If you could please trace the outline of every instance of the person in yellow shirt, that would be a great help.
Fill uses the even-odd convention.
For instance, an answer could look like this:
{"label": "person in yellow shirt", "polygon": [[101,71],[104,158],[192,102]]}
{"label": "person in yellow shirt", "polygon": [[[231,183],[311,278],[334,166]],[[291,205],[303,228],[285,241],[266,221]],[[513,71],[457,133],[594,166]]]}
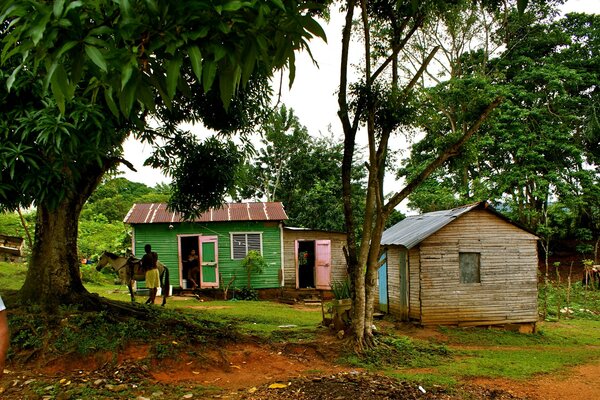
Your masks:
{"label": "person in yellow shirt", "polygon": [[140,263],[141,267],[145,272],[145,284],[149,291],[149,297],[145,304],[154,304],[158,288],[160,284],[160,277],[157,265],[158,260],[158,256],[156,252],[151,252],[151,244],[145,244],[145,254],[142,258]]}

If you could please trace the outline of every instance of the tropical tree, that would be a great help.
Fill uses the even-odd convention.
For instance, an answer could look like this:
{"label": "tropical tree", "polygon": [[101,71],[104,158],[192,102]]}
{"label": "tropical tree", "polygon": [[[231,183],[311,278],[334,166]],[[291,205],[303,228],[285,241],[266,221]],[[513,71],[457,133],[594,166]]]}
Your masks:
{"label": "tropical tree", "polygon": [[71,1],[1,0],[0,35],[3,43],[0,100],[5,113],[0,130],[3,139],[0,143],[0,205],[9,210],[33,204],[37,206],[35,241],[27,277],[21,292],[23,300],[53,307],[60,303],[85,303],[92,300],[81,283],[77,253],[78,219],[83,206],[107,172],[114,170],[119,163],[129,164],[122,157],[122,143],[130,133],[143,141],[160,144],[149,164],[162,168],[179,183],[186,182],[178,175],[198,171],[198,162],[206,173],[192,184],[176,188],[170,206],[190,217],[223,201],[224,191],[232,185],[239,154],[235,146],[212,139],[200,142],[191,134],[177,128],[182,121],[200,122],[221,132],[240,132],[255,122],[268,96],[268,79],[275,70],[288,66],[293,80],[294,52],[307,46],[307,41],[315,35],[324,37],[323,31],[313,18],[315,11],[309,3],[293,1],[252,2],[199,0],[182,2],[158,1],[93,0]]}
{"label": "tropical tree", "polygon": [[[340,174],[344,147],[331,136],[312,137],[291,109],[282,106],[270,115],[268,119],[257,129],[261,139],[257,152],[242,169],[243,173],[238,185],[239,189],[238,197],[263,199],[282,202],[289,217],[288,224],[294,226],[325,230],[344,231],[344,220]],[[365,192],[364,170],[356,169],[352,181],[355,192],[355,204],[358,208],[360,201]]]}
{"label": "tropical tree", "polygon": [[[560,232],[564,235],[579,236],[578,232],[595,231],[592,214],[598,202],[591,189],[597,184],[597,153],[598,123],[594,113],[598,107],[597,82],[599,78],[597,27],[599,21],[596,15],[570,14],[556,21],[556,10],[548,5],[534,6],[524,15],[509,15],[512,23],[504,27],[500,26],[495,36],[508,39],[506,49],[497,57],[486,62],[486,68],[493,77],[495,86],[502,87],[507,100],[500,106],[501,111],[463,152],[458,163],[449,163],[443,171],[431,177],[427,183],[411,195],[411,206],[425,210],[437,209],[472,200],[491,199],[502,203],[507,214],[520,223],[539,233],[544,238],[549,237],[546,232]],[[569,207],[570,213],[583,230],[548,225],[549,211],[557,201],[564,207]],[[413,168],[422,164],[436,147],[431,135],[416,146],[409,165]],[[425,124],[432,124],[426,117]]]}
{"label": "tropical tree", "polygon": [[[467,2],[423,1],[424,2],[383,0],[366,2],[347,1],[345,25],[343,29],[339,102],[339,115],[344,133],[344,155],[342,171],[343,194],[347,239],[347,261],[353,299],[352,326],[356,345],[359,350],[373,344],[372,327],[372,315],[374,307],[376,276],[379,265],[380,242],[385,223],[395,207],[426,179],[432,172],[457,155],[465,144],[480,128],[503,99],[498,93],[489,90],[489,80],[482,78],[447,84],[448,91],[459,93],[461,84],[478,93],[466,107],[456,111],[461,113],[461,127],[449,132],[437,143],[428,160],[406,183],[403,189],[388,196],[383,194],[383,182],[388,164],[389,144],[395,134],[410,127],[416,119],[416,111],[421,104],[414,90],[438,49],[434,47],[427,50],[411,76],[401,76],[399,54],[415,36],[416,32],[424,29],[425,23],[435,18],[451,17],[462,10]],[[367,172],[367,191],[365,199],[365,213],[360,239],[355,238],[356,213],[353,205],[351,180],[357,135],[363,131],[366,135],[368,144],[366,168]],[[362,39],[364,58],[356,82],[350,83],[350,47],[356,34]],[[518,2],[522,8],[526,2]]]}
{"label": "tropical tree", "polygon": [[121,177],[111,179],[105,179],[92,194],[87,201],[81,213],[81,219],[93,219],[100,215],[106,218],[108,223],[118,222],[122,222],[134,203],[145,203],[168,202],[170,195],[169,191],[161,193],[157,189],[151,188],[142,183],[133,182]]}

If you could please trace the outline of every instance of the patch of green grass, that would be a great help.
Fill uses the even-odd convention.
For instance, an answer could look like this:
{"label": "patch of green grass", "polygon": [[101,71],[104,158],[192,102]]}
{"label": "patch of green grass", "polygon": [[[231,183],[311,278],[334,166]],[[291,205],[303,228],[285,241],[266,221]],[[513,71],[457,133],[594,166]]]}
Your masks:
{"label": "patch of green grass", "polygon": [[267,337],[271,335],[273,339],[280,337],[280,332],[286,332],[288,337],[295,335],[305,336],[307,331],[313,331],[322,321],[321,310],[317,308],[313,309],[302,310],[283,304],[261,301],[212,301],[202,303],[203,310],[198,310],[207,318],[213,318],[220,321],[229,321],[238,325],[243,332]]}
{"label": "patch of green grass", "polygon": [[538,346],[572,346],[597,344],[599,339],[600,321],[588,320],[565,320],[558,323],[549,322],[539,323],[537,332],[533,334],[522,334],[501,329],[469,328],[439,327],[439,330],[447,336],[449,344],[480,346],[479,345],[509,347]]}
{"label": "patch of green grass", "polygon": [[0,287],[2,291],[7,290],[16,290],[20,289],[25,279],[27,271],[27,263],[20,263],[0,262]]}
{"label": "patch of green grass", "polygon": [[540,332],[533,334],[523,334],[502,329],[490,329],[478,327],[465,328],[447,327],[440,327],[439,330],[447,336],[449,344],[467,345],[506,346],[533,346],[547,344],[551,343],[544,333]]}
{"label": "patch of green grass", "polygon": [[450,363],[442,365],[438,368],[438,372],[446,376],[463,377],[484,377],[495,378],[500,377],[521,380],[526,379],[536,374],[556,372],[562,368],[588,362],[592,357],[589,349],[571,349],[566,353],[563,348],[552,349],[540,349],[482,350],[465,352],[463,356]]}
{"label": "patch of green grass", "polygon": [[99,351],[113,351],[123,347],[131,340],[145,340],[152,336],[151,331],[143,322],[132,318],[117,322],[105,312],[82,313],[76,312],[70,313],[65,313],[61,321],[61,326],[55,340],[55,346],[58,352],[63,353],[75,352],[84,356]]}
{"label": "patch of green grass", "polygon": [[582,320],[575,319],[571,320],[564,320],[556,323],[546,322],[540,325],[540,332],[549,339],[549,343],[558,346],[569,346],[592,345],[597,346],[600,342],[600,321],[594,320]]}
{"label": "patch of green grass", "polygon": [[374,369],[388,368],[388,369],[411,368],[420,368],[438,365],[445,359],[451,358],[451,352],[446,346],[413,339],[405,336],[390,336],[381,337],[380,342],[377,346],[368,350],[362,355],[350,354],[345,357],[344,361],[349,364],[358,367],[366,367]]}

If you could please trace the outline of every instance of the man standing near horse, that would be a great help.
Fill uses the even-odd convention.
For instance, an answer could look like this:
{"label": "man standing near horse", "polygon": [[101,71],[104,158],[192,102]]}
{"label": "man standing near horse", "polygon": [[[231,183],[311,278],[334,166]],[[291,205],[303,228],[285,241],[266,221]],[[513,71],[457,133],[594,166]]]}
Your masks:
{"label": "man standing near horse", "polygon": [[145,304],[154,304],[158,288],[160,284],[160,277],[157,264],[158,260],[158,256],[156,252],[151,252],[151,244],[145,244],[145,254],[142,258],[140,262],[141,267],[145,272],[145,280],[146,286],[149,290],[149,297]]}

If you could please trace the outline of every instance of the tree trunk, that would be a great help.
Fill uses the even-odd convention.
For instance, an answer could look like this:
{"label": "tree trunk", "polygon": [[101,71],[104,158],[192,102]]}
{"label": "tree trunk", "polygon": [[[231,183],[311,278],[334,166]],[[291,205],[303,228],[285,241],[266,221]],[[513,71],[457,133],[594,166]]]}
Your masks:
{"label": "tree trunk", "polygon": [[364,349],[365,343],[364,344],[365,335],[364,337],[365,317],[365,284],[363,270],[359,264],[350,269],[353,271],[352,278],[354,289],[354,293],[352,307],[352,332],[356,350],[360,352]]}
{"label": "tree trunk", "polygon": [[42,305],[52,308],[59,304],[72,303],[77,296],[88,292],[83,286],[80,276],[79,261],[77,247],[78,225],[78,219],[81,209],[81,199],[75,198],[67,198],[53,211],[43,204],[38,205],[34,244],[29,267],[25,282],[21,290],[21,296],[24,301]]}
{"label": "tree trunk", "polygon": [[107,170],[115,164],[115,159],[106,159],[104,166],[93,163],[81,166],[80,175],[72,181],[64,184],[67,188],[71,187],[76,189],[67,191],[64,198],[54,207],[44,202],[37,203],[37,212],[34,242],[27,275],[23,286],[20,291],[21,299],[26,303],[37,304],[51,310],[62,304],[74,304],[93,305],[100,303],[87,299],[89,293],[82,284],[77,244],[79,216],[86,201],[96,188]]}

